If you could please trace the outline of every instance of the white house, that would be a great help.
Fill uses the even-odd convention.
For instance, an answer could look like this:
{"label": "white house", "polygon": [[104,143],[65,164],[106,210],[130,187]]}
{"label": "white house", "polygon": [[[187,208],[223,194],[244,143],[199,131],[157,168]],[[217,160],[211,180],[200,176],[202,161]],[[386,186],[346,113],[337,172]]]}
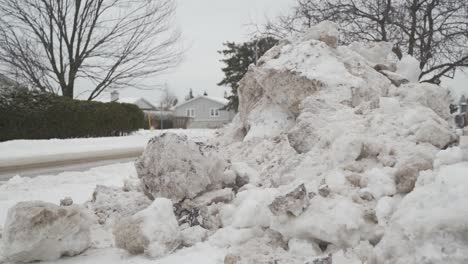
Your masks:
{"label": "white house", "polygon": [[111,91],[111,96],[110,101],[113,102],[124,103],[133,104],[137,106],[143,111],[154,111],[158,109],[150,102],[143,98],[129,98],[131,97],[125,98],[120,98],[119,93],[120,92],[114,91],[112,93]]}
{"label": "white house", "polygon": [[176,116],[180,116],[191,117],[192,119],[188,127],[191,128],[217,128],[221,127],[226,124],[231,122],[235,115],[235,111],[231,110],[230,111],[224,110],[220,110],[228,104],[228,100],[224,98],[220,98],[208,96],[199,96],[187,101],[180,104],[175,107],[175,112]]}

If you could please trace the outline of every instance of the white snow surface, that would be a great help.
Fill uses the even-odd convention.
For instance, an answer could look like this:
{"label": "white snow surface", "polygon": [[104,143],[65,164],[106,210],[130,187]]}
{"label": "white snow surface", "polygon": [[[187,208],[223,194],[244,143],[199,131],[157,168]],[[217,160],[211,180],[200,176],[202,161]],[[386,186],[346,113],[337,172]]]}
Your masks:
{"label": "white snow surface", "polygon": [[111,154],[117,151],[134,150],[139,150],[143,151],[148,141],[155,136],[168,131],[175,133],[189,134],[195,140],[208,136],[213,135],[214,130],[201,129],[197,130],[188,130],[177,129],[173,130],[156,130],[152,131],[146,130],[142,130],[128,136],[116,137],[90,138],[53,139],[47,140],[16,140],[0,142],[0,165],[5,165],[28,163],[32,163],[44,160],[52,160],[57,161],[67,156],[72,157],[76,157],[79,155],[89,155],[90,153],[97,152],[101,154]]}

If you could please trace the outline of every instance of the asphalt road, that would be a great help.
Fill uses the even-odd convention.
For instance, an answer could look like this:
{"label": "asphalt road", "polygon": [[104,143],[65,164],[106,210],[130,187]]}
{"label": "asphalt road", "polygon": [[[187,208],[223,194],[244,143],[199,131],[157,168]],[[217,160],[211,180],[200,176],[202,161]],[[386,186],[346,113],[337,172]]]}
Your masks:
{"label": "asphalt road", "polygon": [[55,159],[48,158],[41,161],[33,162],[26,162],[22,164],[0,164],[0,181],[5,181],[16,175],[19,175],[23,177],[33,177],[39,175],[55,175],[65,171],[84,171],[94,167],[108,165],[117,163],[132,162],[143,153],[141,149],[132,149],[134,150],[123,151],[112,153],[107,152],[105,153],[91,153],[88,155],[79,155],[75,157],[71,156],[63,157],[58,157]]}

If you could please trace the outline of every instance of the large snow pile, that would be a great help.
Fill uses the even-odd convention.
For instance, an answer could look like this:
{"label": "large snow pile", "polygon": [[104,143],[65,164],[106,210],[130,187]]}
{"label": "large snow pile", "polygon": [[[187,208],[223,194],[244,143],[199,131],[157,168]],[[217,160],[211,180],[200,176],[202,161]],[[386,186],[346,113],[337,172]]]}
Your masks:
{"label": "large snow pile", "polygon": [[[332,254],[334,263],[437,263],[444,258],[462,264],[468,255],[462,248],[468,246],[466,235],[466,212],[461,208],[468,198],[462,190],[468,187],[468,169],[466,165],[454,165],[449,170],[445,166],[461,161],[460,151],[448,149],[446,154],[437,154],[442,150],[455,144],[457,140],[450,123],[448,90],[435,85],[415,83],[420,72],[416,60],[407,55],[400,61],[392,54],[392,45],[388,43],[354,43],[349,46],[335,46],[336,30],[328,22],[318,25],[308,34],[283,41],[261,58],[257,66],[252,65],[239,86],[239,116],[218,140],[221,149],[225,149],[236,173],[248,171],[250,185],[239,193],[232,204],[222,208],[223,222],[237,228],[267,228],[279,232],[284,239],[296,246],[296,241],[306,241],[310,248],[322,250],[308,250],[309,262],[315,254]],[[240,226],[235,219],[245,219]]]}

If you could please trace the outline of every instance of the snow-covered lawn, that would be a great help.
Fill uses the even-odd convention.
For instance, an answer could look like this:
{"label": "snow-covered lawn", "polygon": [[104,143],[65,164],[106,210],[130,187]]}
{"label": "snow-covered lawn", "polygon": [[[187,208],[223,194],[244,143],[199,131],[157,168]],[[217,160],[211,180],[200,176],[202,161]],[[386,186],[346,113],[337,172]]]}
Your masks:
{"label": "snow-covered lawn", "polygon": [[0,142],[0,166],[7,166],[27,164],[39,162],[57,161],[62,159],[82,157],[95,153],[99,153],[99,155],[111,154],[116,152],[135,151],[143,150],[149,139],[164,132],[180,133],[188,135],[191,138],[196,140],[202,138],[212,136],[215,130],[201,129],[185,130],[180,129],[176,130],[153,130],[155,131],[143,130],[139,131],[129,136],[117,137],[89,138],[63,139],[37,140],[17,140]]}
{"label": "snow-covered lawn", "polygon": [[[124,180],[128,178],[136,178],[136,172],[133,163],[123,163],[95,168],[85,172],[65,172],[55,176],[49,175],[38,176],[34,178],[20,177],[18,176],[11,179],[0,187],[0,223],[4,224],[8,210],[18,202],[25,201],[38,200],[58,204],[65,197],[71,197],[75,204],[82,204],[91,199],[94,190],[97,185],[102,185],[119,187],[123,186]],[[79,256],[71,258],[64,258],[54,262],[43,262],[47,263],[74,264],[88,264],[100,263],[104,264],[117,263],[136,263],[140,264],[151,263],[170,264],[187,263],[200,264],[219,263],[224,257],[224,251],[208,244],[205,244],[179,251],[174,255],[167,257],[156,262],[143,256],[130,256],[125,251],[111,247],[112,239],[109,240],[109,234],[104,230],[98,230],[93,236],[93,243],[97,248],[91,249]]]}
{"label": "snow-covered lawn", "polygon": [[95,168],[84,172],[64,172],[57,175],[43,175],[32,178],[16,176],[4,184],[0,186],[0,223],[4,224],[8,208],[21,201],[38,200],[57,204],[65,197],[71,197],[75,203],[81,204],[90,199],[96,185],[122,186],[125,178],[132,177],[137,177],[133,163],[123,163]]}
{"label": "snow-covered lawn", "polygon": [[[61,199],[68,197],[72,198],[75,204],[83,204],[92,199],[92,195],[97,185],[122,187],[125,180],[137,178],[133,162],[98,167],[82,172],[74,171],[64,172],[57,175],[43,175],[32,178],[16,176],[0,186],[0,228],[5,222],[9,208],[22,201],[41,201],[59,204]],[[113,247],[112,235],[109,230],[93,230],[93,249],[88,250],[80,256],[72,258],[63,258],[56,262],[44,262],[48,263],[64,263],[76,264],[95,263],[136,263],[140,264],[149,263],[173,264],[178,263],[220,263],[224,257],[224,251],[207,244],[201,245],[179,251],[174,255],[169,256],[156,262],[143,256],[130,256],[125,251]],[[131,147],[136,145],[144,148],[149,139],[162,133],[159,131],[140,131],[134,135],[126,137],[54,140],[20,140],[0,143],[0,160],[5,160],[14,157],[35,157],[42,154],[51,155],[58,155],[73,152],[77,153],[89,151]],[[205,141],[214,135],[215,130],[172,130],[167,132],[187,135],[190,139],[198,141]]]}

